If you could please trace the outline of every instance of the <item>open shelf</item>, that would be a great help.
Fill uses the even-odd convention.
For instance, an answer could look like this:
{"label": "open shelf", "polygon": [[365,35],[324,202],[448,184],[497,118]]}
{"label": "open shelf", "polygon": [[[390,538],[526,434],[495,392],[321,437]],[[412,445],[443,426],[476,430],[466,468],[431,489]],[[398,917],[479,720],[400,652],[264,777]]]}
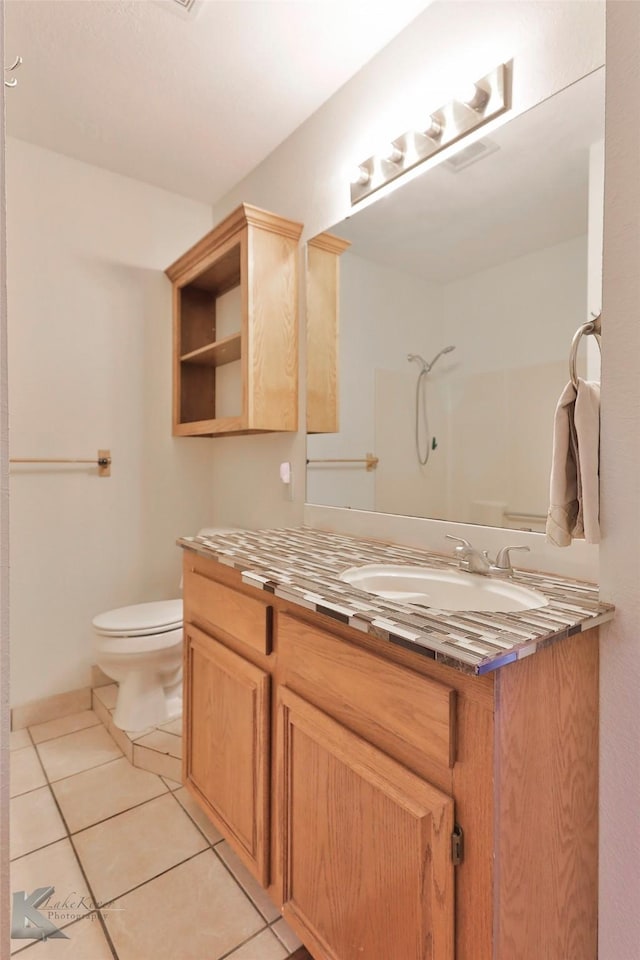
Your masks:
{"label": "open shelf", "polygon": [[231,363],[240,359],[241,355],[241,333],[236,333],[211,343],[185,354],[180,357],[181,363],[212,367],[216,367]]}

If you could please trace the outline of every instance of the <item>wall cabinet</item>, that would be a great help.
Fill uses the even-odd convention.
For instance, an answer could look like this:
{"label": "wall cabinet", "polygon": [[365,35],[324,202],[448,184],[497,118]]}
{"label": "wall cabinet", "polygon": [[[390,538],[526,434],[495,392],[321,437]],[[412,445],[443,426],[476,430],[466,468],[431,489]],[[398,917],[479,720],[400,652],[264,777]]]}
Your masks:
{"label": "wall cabinet", "polygon": [[244,203],[165,271],[173,285],[174,334],[173,433],[179,436],[212,436],[274,431],[296,431],[298,410],[298,361],[297,278],[298,244],[302,225]]}
{"label": "wall cabinet", "polygon": [[339,428],[339,257],[350,246],[349,242],[328,233],[323,233],[309,240],[307,244],[306,281],[307,418],[306,433],[338,432]]}
{"label": "wall cabinet", "polygon": [[597,960],[597,782],[598,630],[568,638],[484,677],[469,676],[245,585],[237,571],[185,550],[185,784],[265,888],[316,960],[361,960],[362,956],[411,960]]}

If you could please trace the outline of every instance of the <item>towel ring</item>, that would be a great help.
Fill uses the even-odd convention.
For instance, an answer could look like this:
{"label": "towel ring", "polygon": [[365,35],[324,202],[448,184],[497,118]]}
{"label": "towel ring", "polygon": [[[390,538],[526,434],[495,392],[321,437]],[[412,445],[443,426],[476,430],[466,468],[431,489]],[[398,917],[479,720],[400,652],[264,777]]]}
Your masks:
{"label": "towel ring", "polygon": [[581,338],[586,335],[591,335],[595,336],[598,347],[601,353],[601,345],[600,341],[601,333],[601,314],[599,314],[591,321],[587,321],[579,327],[574,336],[571,345],[569,363],[569,373],[571,382],[577,390],[578,384],[578,379],[576,370],[577,352]]}

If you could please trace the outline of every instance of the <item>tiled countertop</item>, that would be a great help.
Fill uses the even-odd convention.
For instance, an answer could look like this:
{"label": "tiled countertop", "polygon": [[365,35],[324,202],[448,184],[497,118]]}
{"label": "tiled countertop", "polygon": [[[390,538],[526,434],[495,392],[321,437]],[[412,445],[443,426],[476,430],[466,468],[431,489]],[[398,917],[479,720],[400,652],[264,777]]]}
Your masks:
{"label": "tiled countertop", "polygon": [[451,612],[413,606],[372,596],[338,579],[341,572],[352,566],[376,563],[394,563],[456,569],[454,559],[425,551],[306,528],[224,532],[208,537],[181,538],[178,545],[240,571],[244,582],[304,608],[319,612],[353,628],[407,648],[467,673],[483,674],[531,654],[548,643],[586,630],[613,619],[613,605],[599,602],[597,585],[549,574],[518,571],[513,581],[541,592],[550,602],[545,607],[514,613],[474,612]]}

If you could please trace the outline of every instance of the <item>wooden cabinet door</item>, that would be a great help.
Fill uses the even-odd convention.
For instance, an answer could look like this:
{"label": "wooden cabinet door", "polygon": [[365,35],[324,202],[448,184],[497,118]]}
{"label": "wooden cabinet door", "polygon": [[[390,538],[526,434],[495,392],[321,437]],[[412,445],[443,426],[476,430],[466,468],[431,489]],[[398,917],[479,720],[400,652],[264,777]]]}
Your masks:
{"label": "wooden cabinet door", "polygon": [[190,624],[185,625],[185,744],[184,775],[187,786],[257,879],[265,886],[269,883],[269,715],[269,675]]}
{"label": "wooden cabinet door", "polygon": [[278,818],[281,831],[284,916],[318,960],[360,960],[374,958],[400,960],[454,960],[454,869],[451,857],[451,836],[454,826],[453,800],[284,687],[278,696]]}

